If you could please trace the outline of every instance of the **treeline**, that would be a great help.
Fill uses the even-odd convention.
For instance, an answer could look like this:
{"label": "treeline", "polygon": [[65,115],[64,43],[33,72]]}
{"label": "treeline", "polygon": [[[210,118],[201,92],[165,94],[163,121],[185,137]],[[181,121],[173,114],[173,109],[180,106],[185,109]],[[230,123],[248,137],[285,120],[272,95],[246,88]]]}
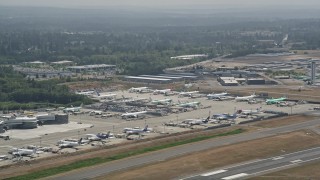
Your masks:
{"label": "treeline", "polygon": [[[261,32],[260,30],[269,31],[263,29],[263,23],[258,23],[259,27],[254,27],[255,22],[239,24],[238,23],[218,26],[209,25],[205,26],[143,26],[139,27],[135,26],[122,28],[115,26],[111,26],[107,29],[102,28],[101,25],[89,27],[96,30],[88,31],[83,27],[83,31],[61,30],[61,26],[55,29],[48,25],[47,30],[44,27],[40,29],[15,29],[15,31],[8,31],[5,27],[0,33],[0,64],[14,64],[29,61],[39,60],[50,62],[60,60],[71,60],[75,62],[79,65],[103,63],[110,64],[116,64],[120,69],[121,74],[128,74],[132,75],[141,74],[154,74],[161,73],[164,68],[185,65],[204,60],[198,59],[190,61],[178,60],[173,60],[169,57],[190,54],[208,54],[210,58],[227,54],[246,54],[246,52],[255,52],[260,49],[263,49],[274,46],[262,46],[257,45],[257,40],[263,40],[274,39],[281,42],[284,34],[277,28],[271,29],[272,33]],[[14,29],[14,23],[9,26]],[[270,23],[264,26],[269,28]],[[16,26],[21,26],[18,22]],[[99,31],[101,27],[104,31]],[[15,19],[11,21],[19,21]],[[246,34],[249,30],[250,34]]]}
{"label": "treeline", "polygon": [[70,93],[68,88],[63,85],[59,85],[57,84],[67,81],[63,79],[57,80],[40,81],[36,81],[33,79],[26,79],[20,74],[15,73],[12,67],[4,66],[0,66],[0,109],[15,109],[19,108],[32,109],[36,107],[52,105],[53,106],[68,105],[72,104],[77,105],[83,103],[87,104],[93,102],[86,97]]}
{"label": "treeline", "polygon": [[[169,57],[188,54],[208,54],[210,58],[218,56],[232,54],[228,57],[236,57],[254,53],[269,52],[268,49],[276,47],[275,44],[282,45],[282,41],[286,34],[289,34],[289,41],[285,43],[293,44],[292,49],[315,49],[320,48],[320,21],[316,19],[284,20],[237,22],[219,22],[218,25],[207,23],[200,26],[196,26],[194,21],[190,21],[190,25],[180,24],[177,19],[175,25],[147,23],[147,21],[139,26],[133,22],[139,22],[145,18],[139,17],[124,26],[114,24],[95,19],[84,24],[82,19],[74,21],[68,17],[54,20],[50,17],[43,17],[39,19],[34,17],[26,17],[24,20],[17,17],[9,20],[0,18],[0,40],[0,64],[15,64],[27,61],[32,61],[39,60],[49,62],[61,60],[70,60],[75,62],[80,65],[104,63],[109,64],[114,64],[118,66],[121,74],[128,74],[132,75],[143,74],[154,74],[161,73],[164,68],[173,67],[188,64],[204,60],[202,59],[196,59],[191,61],[179,60],[173,60]],[[264,43],[260,40],[274,40],[276,44],[270,43]],[[53,21],[43,22],[46,18]],[[167,17],[171,21],[173,17]]]}

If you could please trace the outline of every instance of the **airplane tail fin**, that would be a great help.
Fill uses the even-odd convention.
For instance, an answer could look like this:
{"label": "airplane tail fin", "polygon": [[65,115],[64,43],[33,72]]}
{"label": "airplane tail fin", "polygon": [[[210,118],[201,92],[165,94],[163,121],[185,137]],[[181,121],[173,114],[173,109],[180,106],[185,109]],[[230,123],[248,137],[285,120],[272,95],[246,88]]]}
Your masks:
{"label": "airplane tail fin", "polygon": [[100,96],[100,94],[97,90],[96,92],[97,96]]}
{"label": "airplane tail fin", "polygon": [[80,107],[84,106],[83,105],[83,103],[81,103]]}
{"label": "airplane tail fin", "polygon": [[234,119],[237,117],[237,113],[235,112],[232,116],[233,120]]}
{"label": "airplane tail fin", "polygon": [[82,138],[80,138],[78,142],[79,146],[81,144],[82,140]]}
{"label": "airplane tail fin", "polygon": [[147,131],[148,129],[148,125],[146,125],[144,129],[143,130],[143,131]]}
{"label": "airplane tail fin", "polygon": [[208,121],[209,123],[210,116],[208,116],[203,122],[207,123]]}

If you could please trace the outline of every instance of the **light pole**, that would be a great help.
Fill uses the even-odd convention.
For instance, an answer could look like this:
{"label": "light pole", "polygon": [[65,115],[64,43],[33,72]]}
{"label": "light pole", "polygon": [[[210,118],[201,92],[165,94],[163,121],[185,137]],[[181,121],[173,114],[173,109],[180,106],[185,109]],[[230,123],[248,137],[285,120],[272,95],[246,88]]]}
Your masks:
{"label": "light pole", "polygon": [[178,118],[179,116],[178,115],[176,117],[177,119],[176,120],[178,125]]}

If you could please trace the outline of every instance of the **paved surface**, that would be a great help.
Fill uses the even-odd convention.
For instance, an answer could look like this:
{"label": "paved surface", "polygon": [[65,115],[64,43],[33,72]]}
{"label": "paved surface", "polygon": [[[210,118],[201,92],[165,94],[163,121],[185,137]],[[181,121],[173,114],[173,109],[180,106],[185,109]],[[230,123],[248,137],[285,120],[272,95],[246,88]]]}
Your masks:
{"label": "paved surface", "polygon": [[[116,134],[122,132],[123,128],[130,127],[143,127],[147,124],[156,131],[164,131],[168,133],[173,133],[188,130],[187,128],[165,127],[162,124],[170,121],[178,123],[186,119],[195,118],[206,118],[209,114],[232,113],[236,109],[243,109],[250,110],[262,107],[262,110],[269,110],[282,111],[291,114],[291,107],[277,107],[274,105],[266,105],[265,103],[259,104],[249,104],[245,102],[225,101],[216,101],[208,100],[205,98],[190,99],[186,97],[180,98],[177,96],[169,96],[174,102],[186,102],[199,101],[204,106],[211,106],[211,108],[205,109],[199,109],[177,114],[173,113],[168,116],[158,117],[153,117],[140,120],[127,121],[115,117],[104,119],[86,115],[70,115],[69,118],[71,122],[80,122],[83,124],[77,124],[67,131],[65,131],[67,125],[45,125],[36,129],[26,130],[10,130],[6,133],[11,137],[11,141],[5,141],[0,138],[0,155],[5,155],[12,147],[16,147],[20,148],[28,145],[45,146],[54,147],[58,140],[67,138],[78,139],[81,137],[85,138],[85,134],[95,134],[101,132],[106,132],[110,131]],[[144,94],[139,94],[117,91],[119,92],[114,92],[119,96],[124,95],[125,97],[144,98],[161,99],[168,98],[162,95]],[[292,107],[292,112],[297,114],[302,113],[312,113],[315,111],[309,111],[316,105],[308,104],[303,104]],[[88,125],[95,125],[91,128],[88,128]],[[85,111],[91,111],[88,109],[82,109]],[[14,135],[19,137],[14,139]],[[0,161],[0,166],[2,165]]]}
{"label": "paved surface", "polygon": [[226,168],[220,169],[191,177],[185,178],[187,180],[197,180],[218,179],[227,180],[238,179],[242,179],[266,173],[296,166],[300,165],[307,162],[316,161],[320,159],[320,147],[316,147],[318,148],[314,148],[306,150],[288,154],[280,156],[257,160],[256,161],[240,164]]}
{"label": "paved surface", "polygon": [[208,149],[231,144],[252,140],[271,136],[276,135],[282,133],[290,132],[303,129],[308,128],[312,126],[316,126],[320,124],[320,119],[305,122],[291,125],[258,131],[239,135],[204,141],[185,145],[163,150],[134,157],[123,160],[107,163],[97,166],[86,168],[55,176],[47,179],[66,179],[71,180],[88,179],[104,175],[116,171],[139,166],[150,163],[154,163],[160,161],[164,161],[173,157],[184,155],[190,153]]}

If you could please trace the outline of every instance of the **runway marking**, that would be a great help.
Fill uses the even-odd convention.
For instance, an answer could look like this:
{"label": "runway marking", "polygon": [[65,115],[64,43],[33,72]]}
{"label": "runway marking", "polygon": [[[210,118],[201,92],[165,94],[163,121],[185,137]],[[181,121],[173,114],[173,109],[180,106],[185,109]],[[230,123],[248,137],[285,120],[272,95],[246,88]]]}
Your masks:
{"label": "runway marking", "polygon": [[306,162],[317,160],[320,159],[320,157],[316,158],[310,159],[308,160],[303,161]]}
{"label": "runway marking", "polygon": [[227,166],[227,169],[229,169],[241,166],[254,163],[266,160],[268,159],[259,159],[257,160],[249,161],[247,162],[234,165],[230,166]]}
{"label": "runway marking", "polygon": [[215,171],[203,174],[200,176],[206,176],[204,177],[209,176],[221,173],[228,171],[226,170],[218,170],[216,171]]}
{"label": "runway marking", "polygon": [[300,159],[292,161],[289,162],[293,163],[297,163],[304,162]]}
{"label": "runway marking", "polygon": [[304,150],[291,153],[285,154],[282,156],[286,156],[295,154],[308,151],[312,150],[319,149],[320,147],[314,147],[316,148],[312,148]]}
{"label": "runway marking", "polygon": [[239,178],[244,177],[250,175],[246,173],[241,173],[239,174],[238,174],[226,177],[222,178],[224,180],[230,180]]}
{"label": "runway marking", "polygon": [[283,157],[279,156],[281,157],[275,157],[271,160],[279,160],[285,158]]}

